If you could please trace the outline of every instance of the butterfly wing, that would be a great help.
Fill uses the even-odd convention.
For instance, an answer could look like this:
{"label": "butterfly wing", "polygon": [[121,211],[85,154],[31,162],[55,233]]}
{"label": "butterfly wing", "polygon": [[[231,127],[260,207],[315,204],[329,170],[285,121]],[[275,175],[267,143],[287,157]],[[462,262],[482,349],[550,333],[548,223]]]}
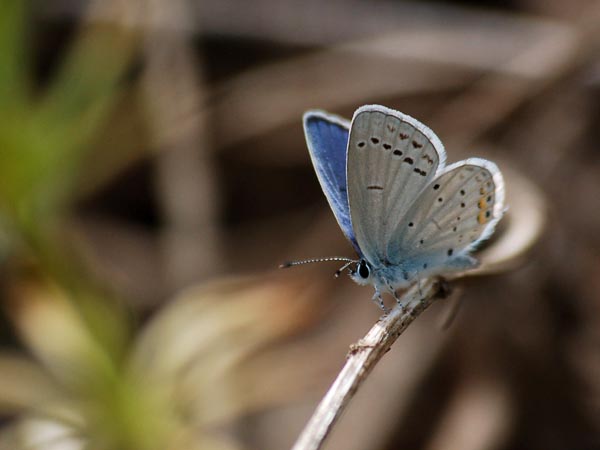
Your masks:
{"label": "butterfly wing", "polygon": [[398,222],[393,238],[387,244],[387,256],[393,264],[400,264],[407,273],[428,275],[453,270],[464,270],[477,264],[476,260],[468,255],[479,243],[490,236],[504,211],[504,182],[500,171],[494,163],[478,158],[471,158],[448,166],[423,190],[414,204]]}
{"label": "butterfly wing", "polygon": [[345,235],[350,241],[358,253],[362,257],[351,223],[347,189],[346,154],[350,125],[348,121],[321,111],[307,111],[303,118],[305,136],[312,162],[323,191],[339,225]]}
{"label": "butterfly wing", "polygon": [[358,245],[369,262],[375,265],[388,262],[388,243],[393,236],[400,218],[404,217],[421,191],[434,179],[445,163],[445,153],[442,143],[432,131],[415,119],[396,111],[377,105],[362,106],[355,112],[351,125],[348,149],[347,178],[351,221]]}

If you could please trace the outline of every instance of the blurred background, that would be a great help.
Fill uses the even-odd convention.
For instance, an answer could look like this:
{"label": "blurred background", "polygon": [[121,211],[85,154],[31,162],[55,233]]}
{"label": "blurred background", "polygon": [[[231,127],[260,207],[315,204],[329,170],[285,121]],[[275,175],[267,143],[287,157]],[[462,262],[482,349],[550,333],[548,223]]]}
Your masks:
{"label": "blurred background", "polygon": [[[326,449],[600,449],[600,181],[600,2],[591,0],[431,1],[285,0],[1,0],[0,19],[0,450],[289,449],[345,360],[349,345],[364,335],[381,314],[370,300],[372,290],[332,276],[337,266],[323,264],[282,271],[275,269],[282,260],[335,255],[354,256],[326,203],[311,166],[300,123],[303,111],[317,107],[349,118],[361,104],[380,103],[414,116],[431,127],[445,143],[450,162],[476,155],[497,161],[507,180],[509,211],[500,230],[538,242],[495,274],[456,282],[454,298],[437,302],[410,327],[372,373],[327,442]],[[459,296],[461,301],[453,321],[443,326]],[[531,217],[545,219],[544,231]]]}

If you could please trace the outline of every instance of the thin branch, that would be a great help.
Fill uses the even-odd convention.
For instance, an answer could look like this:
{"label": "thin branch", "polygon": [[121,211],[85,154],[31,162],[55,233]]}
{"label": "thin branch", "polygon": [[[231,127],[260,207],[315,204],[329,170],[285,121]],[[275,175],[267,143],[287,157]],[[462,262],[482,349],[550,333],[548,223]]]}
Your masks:
{"label": "thin branch", "polygon": [[364,337],[357,343],[352,345],[345,365],[315,411],[291,450],[316,450],[320,449],[335,423],[351,399],[377,363],[413,320],[429,306],[441,293],[440,282],[433,279],[422,280],[420,286],[414,286],[403,297],[401,303],[396,305],[388,314],[381,317]]}

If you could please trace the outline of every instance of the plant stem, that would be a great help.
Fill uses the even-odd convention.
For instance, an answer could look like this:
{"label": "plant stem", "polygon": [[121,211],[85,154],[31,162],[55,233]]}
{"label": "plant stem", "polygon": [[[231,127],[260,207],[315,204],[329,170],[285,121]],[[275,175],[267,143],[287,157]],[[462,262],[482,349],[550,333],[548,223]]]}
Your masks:
{"label": "plant stem", "polygon": [[413,320],[433,302],[441,291],[439,282],[433,279],[427,279],[412,288],[402,297],[402,301],[395,306],[388,314],[382,316],[362,339],[350,347],[346,362],[336,379],[318,406],[291,450],[316,450],[320,449],[337,420],[357,390],[367,377],[377,363]]}

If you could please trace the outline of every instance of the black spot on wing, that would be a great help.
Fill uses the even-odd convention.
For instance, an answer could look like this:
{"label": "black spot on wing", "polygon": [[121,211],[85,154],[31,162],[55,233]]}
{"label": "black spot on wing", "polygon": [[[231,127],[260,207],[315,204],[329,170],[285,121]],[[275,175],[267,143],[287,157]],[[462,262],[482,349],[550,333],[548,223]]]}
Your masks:
{"label": "black spot on wing", "polygon": [[428,155],[427,154],[423,154],[421,158],[422,159],[426,160],[429,165],[433,165],[434,160]]}

